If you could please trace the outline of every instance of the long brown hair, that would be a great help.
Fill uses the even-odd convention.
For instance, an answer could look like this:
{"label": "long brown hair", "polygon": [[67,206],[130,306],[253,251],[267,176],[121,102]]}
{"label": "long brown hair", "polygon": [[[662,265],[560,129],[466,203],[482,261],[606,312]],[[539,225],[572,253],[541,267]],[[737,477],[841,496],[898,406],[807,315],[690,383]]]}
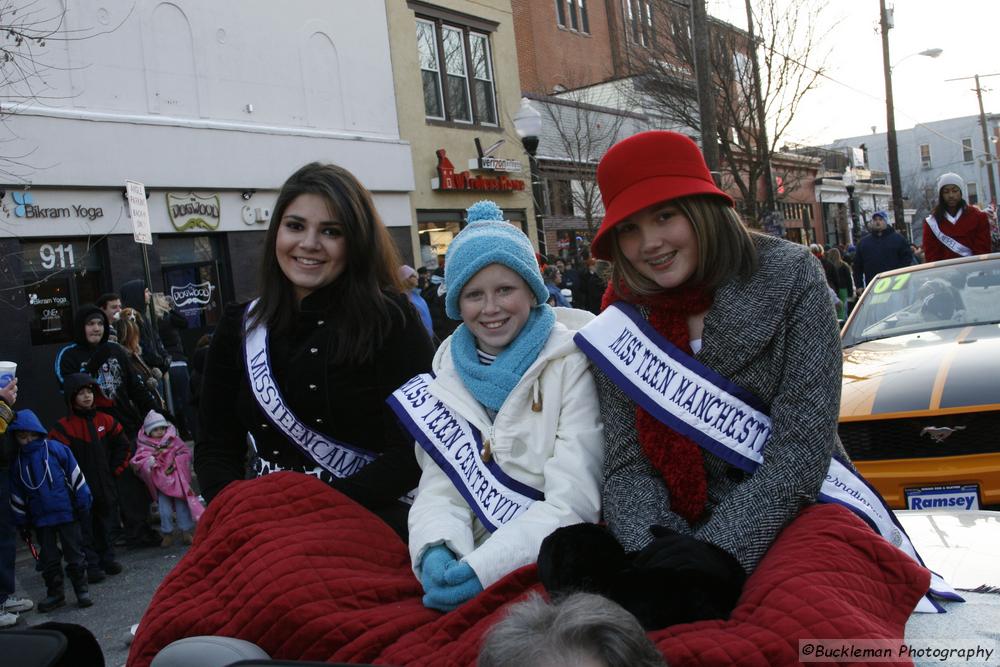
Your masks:
{"label": "long brown hair", "polygon": [[825,254],[825,256],[830,263],[836,268],[838,268],[845,263],[844,262],[841,253],[839,249],[834,247],[828,250]]}
{"label": "long brown hair", "polygon": [[[719,198],[713,196],[695,195],[670,201],[691,221],[698,244],[698,263],[689,283],[712,290],[733,277],[748,278],[757,268],[757,253],[750,234],[734,209]],[[616,286],[622,283],[635,294],[651,295],[664,289],[638,272],[623,255],[616,234],[611,234],[611,247],[613,259],[612,284]]]}
{"label": "long brown hair", "polygon": [[343,282],[342,299],[335,323],[337,344],[331,358],[339,364],[348,360],[362,362],[372,358],[391,329],[394,311],[401,318],[402,311],[385,292],[401,294],[403,289],[398,276],[399,254],[376,210],[370,193],[350,172],[336,165],[313,162],[300,168],[285,182],[277,198],[266,236],[260,271],[259,298],[250,314],[252,324],[265,323],[273,333],[289,332],[299,311],[292,284],[282,271],[276,257],[276,236],[286,209],[301,194],[314,194],[323,198],[342,227],[345,240],[347,261],[343,273],[335,280]]}

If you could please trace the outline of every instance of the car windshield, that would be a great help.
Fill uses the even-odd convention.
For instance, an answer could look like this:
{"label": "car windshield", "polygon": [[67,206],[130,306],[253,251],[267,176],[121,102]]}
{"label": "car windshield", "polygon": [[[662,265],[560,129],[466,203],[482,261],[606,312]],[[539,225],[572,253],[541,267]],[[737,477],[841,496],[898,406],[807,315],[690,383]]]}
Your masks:
{"label": "car windshield", "polygon": [[857,305],[853,317],[842,338],[843,347],[848,347],[872,340],[926,331],[965,326],[1000,322],[1000,260],[991,259],[963,264],[924,269],[915,265],[912,271],[889,276],[879,276]]}

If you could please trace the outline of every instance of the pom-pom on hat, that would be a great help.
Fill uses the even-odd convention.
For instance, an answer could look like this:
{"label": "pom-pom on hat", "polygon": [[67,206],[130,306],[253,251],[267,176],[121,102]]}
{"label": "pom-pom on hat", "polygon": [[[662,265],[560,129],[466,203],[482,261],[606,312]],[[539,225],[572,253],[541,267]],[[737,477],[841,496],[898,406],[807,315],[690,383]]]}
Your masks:
{"label": "pom-pom on hat", "polygon": [[445,260],[446,313],[450,319],[460,320],[459,296],[464,285],[483,268],[491,264],[500,264],[517,273],[527,284],[535,296],[538,305],[546,303],[549,295],[540,271],[533,246],[527,236],[517,228],[505,221],[501,209],[492,201],[482,200],[467,209],[467,225],[449,245]]}
{"label": "pom-pom on hat", "polygon": [[625,218],[651,205],[691,195],[715,195],[731,206],[734,200],[717,187],[697,145],[685,135],[674,132],[653,130],[640,133],[620,141],[609,149],[598,165],[597,179],[605,209],[604,219],[591,245],[592,255],[599,259],[612,260],[610,243],[612,229]]}
{"label": "pom-pom on hat", "polygon": [[938,180],[936,189],[939,196],[940,196],[941,189],[947,185],[955,185],[961,190],[963,199],[966,197],[966,191],[964,179],[956,173],[948,172],[941,175]]}
{"label": "pom-pom on hat", "polygon": [[142,428],[144,433],[147,435],[156,428],[161,427],[165,428],[170,426],[170,424],[164,416],[154,410],[150,410],[145,417]]}

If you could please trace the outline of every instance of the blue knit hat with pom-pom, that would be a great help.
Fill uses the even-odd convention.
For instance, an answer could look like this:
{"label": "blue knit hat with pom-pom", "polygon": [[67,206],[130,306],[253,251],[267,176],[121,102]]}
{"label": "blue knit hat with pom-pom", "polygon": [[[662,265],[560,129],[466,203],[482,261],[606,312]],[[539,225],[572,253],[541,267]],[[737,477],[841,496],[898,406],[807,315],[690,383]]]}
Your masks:
{"label": "blue knit hat with pom-pom", "polygon": [[445,259],[446,313],[450,319],[461,320],[458,301],[462,288],[481,269],[491,264],[500,264],[516,272],[527,284],[535,296],[538,304],[546,303],[549,296],[530,241],[524,233],[504,220],[503,212],[496,203],[483,199],[467,209],[467,225],[449,245]]}

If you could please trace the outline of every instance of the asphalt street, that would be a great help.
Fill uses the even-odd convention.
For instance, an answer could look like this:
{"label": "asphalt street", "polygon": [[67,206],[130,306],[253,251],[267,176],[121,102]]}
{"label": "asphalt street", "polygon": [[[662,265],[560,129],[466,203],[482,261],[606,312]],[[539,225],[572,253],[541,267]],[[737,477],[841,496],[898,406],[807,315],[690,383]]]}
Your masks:
{"label": "asphalt street", "polygon": [[[121,667],[125,665],[129,651],[130,627],[139,621],[159,584],[185,553],[187,546],[177,545],[167,548],[154,547],[128,551],[123,548],[118,550],[118,559],[124,567],[123,573],[89,586],[94,605],[85,609],[77,608],[70,584],[66,582],[67,602],[65,606],[44,614],[34,610],[21,614],[17,627],[26,627],[49,621],[54,621],[78,624],[88,628],[95,636],[103,649],[106,667]],[[45,587],[40,573],[34,570],[35,563],[24,542],[19,542],[16,565],[16,595],[31,598],[36,604],[45,597]],[[3,664],[14,665],[3,660]]]}

